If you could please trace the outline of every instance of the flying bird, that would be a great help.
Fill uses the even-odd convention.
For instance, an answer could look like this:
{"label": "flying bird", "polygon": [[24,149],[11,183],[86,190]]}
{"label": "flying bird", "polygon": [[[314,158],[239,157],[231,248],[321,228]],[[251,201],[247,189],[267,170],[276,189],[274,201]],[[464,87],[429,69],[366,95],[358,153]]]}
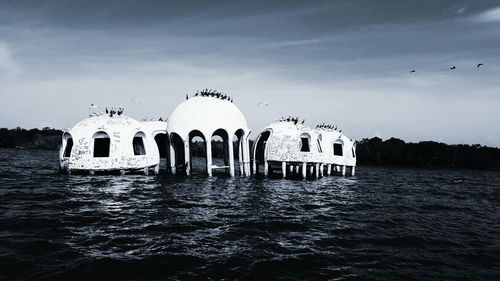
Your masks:
{"label": "flying bird", "polygon": [[478,65],[477,63],[477,68],[478,68],[484,65],[483,63],[479,63]]}
{"label": "flying bird", "polygon": [[452,70],[457,69],[455,68],[457,67],[453,66],[449,69]]}
{"label": "flying bird", "polygon": [[416,71],[414,69],[409,72],[411,73],[415,73]]}
{"label": "flying bird", "polygon": [[98,106],[92,103],[89,107],[89,109],[93,109],[98,107]]}
{"label": "flying bird", "polygon": [[259,105],[264,105],[265,107],[269,107],[270,105],[268,103],[264,102],[260,102],[256,105],[261,106]]}

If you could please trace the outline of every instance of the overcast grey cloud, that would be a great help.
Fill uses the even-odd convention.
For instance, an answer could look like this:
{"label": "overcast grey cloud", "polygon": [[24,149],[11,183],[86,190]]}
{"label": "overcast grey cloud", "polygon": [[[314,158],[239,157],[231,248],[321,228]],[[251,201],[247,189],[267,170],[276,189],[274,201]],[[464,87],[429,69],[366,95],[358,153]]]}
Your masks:
{"label": "overcast grey cloud", "polygon": [[[166,1],[0,1],[0,127],[69,127],[89,114],[88,105],[94,103],[104,106],[125,106],[127,114],[137,118],[166,116],[190,93],[202,88],[216,88],[230,93],[247,117],[254,134],[269,122],[291,114],[305,117],[309,124],[328,121],[340,125],[349,136],[359,138],[377,135],[385,138],[394,136],[413,141],[436,140],[451,143],[477,143],[500,146],[500,26],[500,1],[358,1],[183,1],[179,3]],[[257,103],[264,100],[270,104],[269,108],[258,107]],[[485,63],[484,67],[476,68],[478,62]],[[457,70],[449,69],[454,64]],[[140,103],[131,103],[132,98]]]}

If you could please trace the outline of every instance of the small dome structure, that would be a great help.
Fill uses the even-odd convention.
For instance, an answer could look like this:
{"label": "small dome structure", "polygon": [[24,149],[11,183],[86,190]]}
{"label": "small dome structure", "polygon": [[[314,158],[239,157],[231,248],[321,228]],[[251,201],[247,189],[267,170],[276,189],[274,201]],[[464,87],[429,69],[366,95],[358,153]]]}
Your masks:
{"label": "small dome structure", "polygon": [[331,174],[331,166],[336,171],[337,167],[342,167],[343,174],[345,174],[345,167],[349,166],[354,174],[354,166],[356,165],[355,150],[355,142],[352,141],[339,131],[333,129],[319,128],[314,129],[295,122],[285,121],[273,122],[265,128],[259,135],[254,143],[253,152],[253,170],[254,174],[259,173],[259,166],[264,164],[264,175],[268,175],[270,170],[280,170],[285,178],[287,173],[298,174],[301,170],[301,176],[305,178],[309,174],[318,177],[323,175],[325,167],[327,168],[327,174]]}
{"label": "small dome structure", "polygon": [[[192,97],[179,104],[170,116],[167,128],[170,136],[171,153],[171,164],[172,174],[183,169],[188,176],[190,174],[191,168],[190,141],[196,137],[200,138],[206,143],[207,167],[207,172],[210,177],[212,174],[212,169],[227,169],[232,177],[235,173],[234,164],[234,155],[233,138],[237,138],[237,145],[240,167],[240,172],[244,175],[250,175],[250,161],[248,143],[248,137],[250,133],[245,116],[241,112],[229,98],[224,99],[216,97],[215,92],[208,92],[203,95]],[[214,136],[220,137],[224,144],[225,158],[225,162],[223,166],[212,165],[212,150],[211,141]]]}
{"label": "small dome structure", "polygon": [[159,157],[159,151],[150,130],[146,130],[143,124],[129,117],[121,115],[110,116],[104,114],[85,119],[76,124],[73,128],[63,133],[62,140],[62,145],[60,153],[60,166],[61,170],[70,172],[86,171],[90,173],[99,172],[109,172],[118,171],[122,173],[129,171],[143,171],[147,174],[150,169],[158,173]]}

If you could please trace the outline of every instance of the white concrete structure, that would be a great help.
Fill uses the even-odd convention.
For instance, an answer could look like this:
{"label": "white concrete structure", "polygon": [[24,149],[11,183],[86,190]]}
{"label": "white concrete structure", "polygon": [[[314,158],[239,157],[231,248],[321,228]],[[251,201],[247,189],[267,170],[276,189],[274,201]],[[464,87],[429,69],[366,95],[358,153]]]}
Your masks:
{"label": "white concrete structure", "polygon": [[263,174],[267,176],[272,171],[279,170],[283,177],[296,174],[306,179],[307,175],[318,178],[326,174],[330,175],[332,171],[338,171],[343,170],[344,174],[347,167],[351,169],[353,175],[356,163],[355,150],[355,142],[350,140],[345,135],[338,131],[331,129],[313,129],[303,125],[287,121],[273,123],[267,126],[259,135],[254,143],[253,152],[253,173],[258,175],[260,166],[263,165]]}
{"label": "white concrete structure", "polygon": [[[184,172],[188,175],[191,173],[191,159],[190,144],[192,139],[196,137],[202,138],[205,143],[206,153],[206,172],[211,177],[213,169],[222,169],[229,172],[231,176],[235,176],[233,138],[237,138],[237,144],[239,168],[241,175],[247,176],[250,174],[249,139],[250,130],[247,125],[246,119],[239,109],[229,100],[208,96],[195,96],[181,103],[174,111],[171,115],[168,123],[167,130],[170,135],[170,160],[171,170],[173,174]],[[224,166],[217,166],[212,164],[212,145],[211,141],[213,136],[217,136],[223,139],[226,154]]]}
{"label": "white concrete structure", "polygon": [[158,172],[159,166],[159,151],[155,140],[154,135],[165,131],[166,124],[164,122],[143,124],[127,116],[122,116],[115,115],[111,118],[108,114],[91,117],[83,120],[77,124],[71,129],[63,133],[62,144],[60,152],[60,166],[61,170],[69,172],[88,172],[92,174],[96,172],[117,172],[124,173],[132,171],[139,171],[147,174],[151,171]]}

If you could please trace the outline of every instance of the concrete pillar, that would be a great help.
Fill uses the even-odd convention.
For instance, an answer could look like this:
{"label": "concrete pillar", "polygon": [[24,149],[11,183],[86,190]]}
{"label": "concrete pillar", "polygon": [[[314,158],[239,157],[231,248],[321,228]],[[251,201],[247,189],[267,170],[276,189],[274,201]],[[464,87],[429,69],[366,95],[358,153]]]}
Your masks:
{"label": "concrete pillar", "polygon": [[243,153],[244,151],[244,158],[245,176],[250,176],[250,153],[249,142],[248,137],[247,137],[244,142]]}
{"label": "concrete pillar", "polygon": [[319,167],[320,167],[319,163],[316,163],[315,168],[315,177],[318,178],[319,178]]}
{"label": "concrete pillar", "polygon": [[286,178],[286,171],[287,173],[286,168],[286,163],[284,160],[282,163],[282,174],[283,178]]}
{"label": "concrete pillar", "polygon": [[345,176],[346,174],[346,165],[343,165],[342,168],[342,176]]}
{"label": "concrete pillar", "polygon": [[307,175],[307,164],[305,161],[302,165],[302,178],[305,179],[306,179]]}
{"label": "concrete pillar", "polygon": [[229,172],[231,177],[234,177],[235,175],[234,158],[234,142],[233,144],[232,135],[231,138],[228,139],[228,144],[229,162]]}
{"label": "concrete pillar", "polygon": [[330,176],[331,174],[331,167],[332,165],[331,164],[327,164],[327,175]]}
{"label": "concrete pillar", "polygon": [[190,160],[190,150],[189,139],[186,141],[184,141],[184,144],[185,158],[184,162],[186,174],[188,177],[190,174],[191,165]]}
{"label": "concrete pillar", "polygon": [[355,174],[355,168],[357,167],[353,166],[352,165],[351,171],[351,175],[354,176]]}
{"label": "concrete pillar", "polygon": [[264,175],[267,176],[268,176],[269,170],[269,168],[268,161],[264,160]]}
{"label": "concrete pillar", "polygon": [[245,175],[244,171],[243,154],[243,140],[241,137],[238,142],[238,157],[239,165],[240,175],[243,176]]}
{"label": "concrete pillar", "polygon": [[170,144],[170,156],[171,160],[170,161],[171,169],[171,173],[174,175],[176,175],[176,156],[174,148],[172,144]]}
{"label": "concrete pillar", "polygon": [[323,177],[324,169],[324,165],[322,162],[320,165],[320,171],[319,169],[320,173],[320,177]]}
{"label": "concrete pillar", "polygon": [[294,166],[293,165],[289,165],[289,170],[290,174],[293,174],[294,168]]}
{"label": "concrete pillar", "polygon": [[309,169],[310,170],[309,173],[312,177],[314,170],[314,166],[310,166]]}
{"label": "concrete pillar", "polygon": [[299,175],[297,174],[299,174],[300,165],[296,165],[295,168],[295,174]]}
{"label": "concrete pillar", "polygon": [[206,150],[207,160],[206,158],[207,172],[208,176],[211,177],[212,175],[212,158],[211,143],[211,139],[210,139],[206,141]]}

